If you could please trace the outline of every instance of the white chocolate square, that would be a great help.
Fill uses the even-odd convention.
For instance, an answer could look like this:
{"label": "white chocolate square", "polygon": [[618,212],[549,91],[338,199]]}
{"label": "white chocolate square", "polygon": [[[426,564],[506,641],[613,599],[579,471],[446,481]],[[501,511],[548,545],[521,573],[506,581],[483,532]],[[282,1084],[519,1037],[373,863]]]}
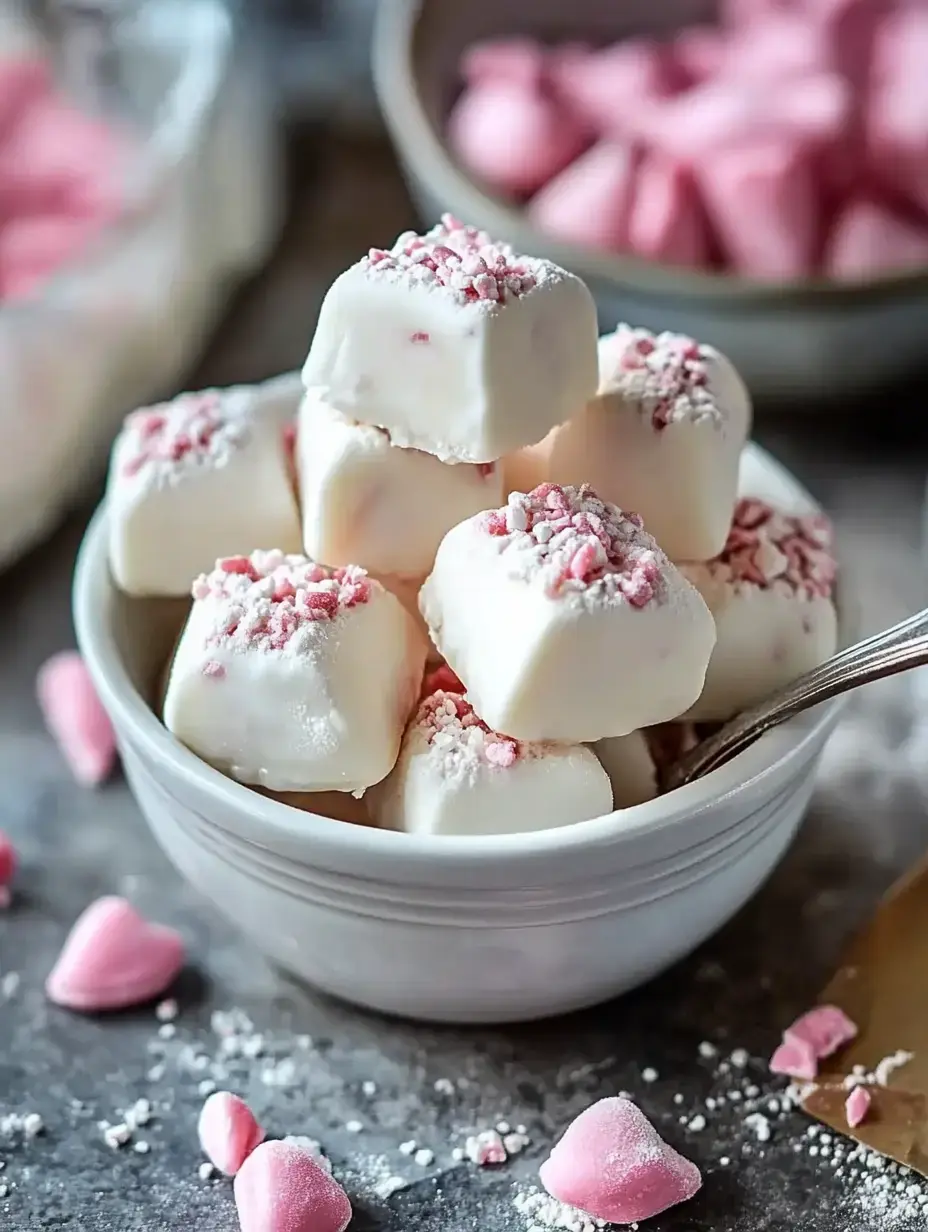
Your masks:
{"label": "white chocolate square", "polygon": [[296,409],[292,377],[257,385],[182,394],[172,402],[134,412],[127,419],[113,449],[107,487],[110,567],[117,586],[133,595],[181,596],[189,594],[194,579],[220,558],[270,542],[291,553],[301,549],[301,531],[287,453],[286,422]]}
{"label": "white chocolate square", "polygon": [[605,738],[594,743],[591,747],[609,778],[612,789],[615,809],[631,807],[656,798],[658,791],[656,767],[645,734],[641,731],[634,731],[625,736]]}
{"label": "white chocolate square", "polygon": [[397,599],[355,566],[331,571],[303,557],[272,551],[217,562],[216,569],[193,584],[194,604],[176,651],[165,698],[164,721],[170,731],[209,764],[240,781],[283,792],[362,791],[387,775],[395,762],[405,724],[417,698],[425,660],[425,646],[412,621]]}
{"label": "white chocolate square", "polygon": [[318,389],[308,390],[300,408],[296,453],[302,509],[304,551],[312,558],[334,566],[354,562],[376,574],[422,579],[430,572],[440,540],[452,526],[482,510],[497,506],[502,498],[502,474],[496,463],[452,465],[418,449],[401,448],[393,444],[386,430],[356,422],[332,407]]}
{"label": "white chocolate square", "polygon": [[554,429],[544,441],[504,461],[507,484],[520,488],[546,481],[567,484],[589,483],[603,498],[642,516],[645,527],[674,562],[710,559],[723,547],[736,499],[739,457],[750,427],[751,407],[747,389],[730,361],[715,349],[683,336],[620,326],[616,333],[602,337],[599,344],[600,391],[572,420]]}
{"label": "white chocolate square", "polygon": [[704,597],[716,621],[717,641],[707,672],[704,691],[686,717],[699,721],[722,721],[755,704],[834,654],[837,644],[837,618],[832,596],[836,573],[830,525],[823,517],[785,514],[760,499],[743,498],[738,501],[734,521],[723,553],[711,562],[683,566],[683,571]]}
{"label": "white chocolate square", "polygon": [[439,690],[424,698],[404,737],[396,768],[370,795],[370,808],[377,825],[416,834],[447,835],[488,835],[543,830],[606,815],[612,811],[612,794],[608,777],[592,751],[580,745],[519,742],[488,729],[461,694]]}
{"label": "white chocolate square", "polygon": [[490,727],[523,741],[590,742],[672,719],[690,707],[699,696],[715,638],[714,622],[702,598],[641,528],[640,520],[598,499],[590,489],[542,485],[530,494],[512,493],[507,507],[474,517],[452,529],[439,546],[434,569],[420,591],[420,606],[438,650],[466,686],[468,699]]}
{"label": "white chocolate square", "polygon": [[542,439],[551,428],[576,412],[596,392],[597,376],[595,303],[583,281],[548,261],[526,257],[447,216],[423,237],[410,232],[400,236],[390,251],[375,249],[337,279],[325,297],[302,377],[307,388],[322,387],[329,401],[354,419],[388,429],[395,446],[420,448],[446,461],[492,462],[508,452]]}

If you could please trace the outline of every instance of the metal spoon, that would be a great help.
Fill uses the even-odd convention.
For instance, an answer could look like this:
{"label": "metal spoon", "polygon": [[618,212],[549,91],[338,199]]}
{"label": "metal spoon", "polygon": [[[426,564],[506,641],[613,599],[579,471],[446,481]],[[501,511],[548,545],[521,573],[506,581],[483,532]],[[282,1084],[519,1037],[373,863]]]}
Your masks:
{"label": "metal spoon", "polygon": [[667,769],[662,777],[662,788],[670,790],[698,779],[730,760],[766,732],[817,704],[868,683],[928,663],[928,608],[910,618],[839,653],[755,706],[742,712]]}

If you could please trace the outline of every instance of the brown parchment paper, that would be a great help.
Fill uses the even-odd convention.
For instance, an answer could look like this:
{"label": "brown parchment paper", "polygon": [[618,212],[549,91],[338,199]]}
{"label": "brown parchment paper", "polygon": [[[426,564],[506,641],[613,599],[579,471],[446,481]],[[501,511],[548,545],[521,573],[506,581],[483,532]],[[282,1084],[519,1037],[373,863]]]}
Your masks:
{"label": "brown parchment paper", "polygon": [[[928,1177],[928,857],[894,887],[880,905],[872,921],[851,944],[837,972],[818,1000],[822,1004],[835,1004],[844,1010],[857,1025],[860,1032],[854,1042],[821,1065],[816,1089],[803,1100],[804,1110],[838,1131]],[[873,1100],[866,1120],[853,1131],[847,1126],[844,1105],[849,1092],[841,1083],[857,1064],[872,1072],[881,1060],[901,1050],[914,1053],[913,1059],[890,1074],[886,1086],[867,1086]]]}

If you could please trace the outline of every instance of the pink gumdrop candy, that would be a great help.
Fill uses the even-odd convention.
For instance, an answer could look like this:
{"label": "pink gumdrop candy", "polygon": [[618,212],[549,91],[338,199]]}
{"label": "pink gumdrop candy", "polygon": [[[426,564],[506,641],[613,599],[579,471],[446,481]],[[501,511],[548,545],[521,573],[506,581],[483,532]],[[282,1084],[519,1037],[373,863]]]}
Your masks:
{"label": "pink gumdrop candy", "polygon": [[928,12],[914,7],[901,10],[887,19],[877,39],[873,70],[873,80],[865,124],[868,155],[876,174],[891,188],[908,196],[924,210],[928,212],[928,70]]}
{"label": "pink gumdrop candy", "polygon": [[645,157],[637,173],[628,228],[628,248],[634,254],[644,258],[684,267],[700,267],[709,263],[709,241],[700,199],[691,173],[676,162],[656,153]]}
{"label": "pink gumdrop candy", "polygon": [[817,1059],[811,1045],[796,1039],[782,1042],[774,1052],[769,1062],[769,1068],[772,1073],[809,1081],[816,1077],[818,1070]]}
{"label": "pink gumdrop candy", "polygon": [[623,131],[627,110],[646,106],[649,101],[669,96],[681,83],[667,48],[650,40],[641,38],[626,40],[583,57],[565,58],[551,65],[551,78],[553,89],[582,121],[595,131],[606,134]]}
{"label": "pink gumdrop candy", "polygon": [[533,198],[528,207],[529,218],[541,229],[560,239],[609,250],[624,250],[627,244],[628,219],[634,182],[634,156],[628,147],[617,142],[601,141],[553,179]]}
{"label": "pink gumdrop candy", "polygon": [[837,279],[862,279],[928,267],[928,225],[916,226],[875,201],[860,201],[850,203],[836,224],[826,258],[826,274]]}
{"label": "pink gumdrop candy", "polygon": [[521,37],[513,37],[483,41],[473,44],[464,51],[460,63],[460,72],[464,80],[470,85],[494,82],[515,83],[537,88],[542,80],[546,65],[545,49],[537,40]]}
{"label": "pink gumdrop candy", "polygon": [[866,1119],[872,1102],[870,1094],[864,1086],[856,1086],[851,1092],[845,1103],[845,1111],[847,1123],[850,1128],[856,1128]]}
{"label": "pink gumdrop candy", "polygon": [[756,82],[786,79],[803,74],[827,73],[836,68],[837,57],[823,27],[810,21],[806,15],[798,12],[776,12],[767,15],[737,33],[730,41],[721,71],[732,78]]}
{"label": "pink gumdrop candy", "polygon": [[703,1182],[698,1168],[668,1145],[636,1105],[625,1098],[604,1098],[582,1112],[571,1124],[540,1169],[540,1180],[551,1196],[605,1221],[623,1224],[647,1219],[694,1196]]}
{"label": "pink gumdrop candy", "polygon": [[820,226],[821,204],[811,158],[802,143],[786,139],[747,143],[717,150],[699,170],[699,181],[706,207],[728,260],[738,273],[756,279],[791,280],[809,276],[814,268]]}
{"label": "pink gumdrop candy", "polygon": [[586,139],[579,123],[556,102],[541,92],[530,90],[517,83],[489,83],[469,88],[457,102],[449,118],[449,136],[453,149],[471,172],[493,186],[519,195],[532,193],[568,164],[582,149]]}
{"label": "pink gumdrop candy", "polygon": [[344,1190],[316,1161],[307,1150],[281,1141],[270,1141],[259,1144],[244,1162],[234,1181],[234,1193],[241,1232],[344,1232],[352,1216],[351,1204]]}
{"label": "pink gumdrop candy", "polygon": [[225,1175],[233,1176],[239,1171],[248,1155],[264,1140],[265,1134],[247,1104],[237,1096],[227,1091],[218,1091],[209,1096],[203,1105],[198,1122],[198,1136],[201,1148],[213,1165]]}
{"label": "pink gumdrop candy", "polygon": [[696,26],[681,29],[675,36],[671,48],[678,75],[687,85],[696,85],[714,76],[720,72],[727,58],[728,39],[722,31],[714,27]]}
{"label": "pink gumdrop candy", "polygon": [[121,206],[121,193],[118,181],[122,147],[109,126],[84,114],[61,99],[50,95],[29,106],[21,115],[0,145],[0,182],[5,208],[10,215],[28,215],[40,210],[78,210],[108,218],[115,215]]}
{"label": "pink gumdrop candy", "polygon": [[816,1006],[799,1017],[783,1034],[784,1043],[796,1041],[809,1045],[818,1060],[827,1059],[840,1048],[855,1038],[858,1032],[856,1024],[838,1007],[831,1005]]}
{"label": "pink gumdrop candy", "polygon": [[51,1001],[66,1008],[87,1012],[114,1010],[143,1003],[164,992],[180,971],[184,962],[184,946],[180,935],[173,929],[145,921],[125,899],[107,896],[99,899],[89,906],[76,921],[46,982],[46,993]]}
{"label": "pink gumdrop candy", "polygon": [[0,141],[21,114],[32,104],[52,91],[52,77],[49,64],[42,58],[25,57],[0,60]]}
{"label": "pink gumdrop candy", "polygon": [[94,786],[104,781],[111,771],[116,757],[116,743],[112,725],[98,698],[83,659],[76,651],[64,651],[53,656],[40,668],[37,678],[37,697],[47,728],[56,741],[76,779],[84,785]]}
{"label": "pink gumdrop candy", "polygon": [[14,875],[16,866],[16,854],[12,843],[6,834],[0,831],[0,909],[6,909],[11,901],[11,893],[9,887]]}
{"label": "pink gumdrop candy", "polygon": [[99,232],[99,226],[92,218],[51,215],[10,219],[0,230],[0,295],[6,300],[28,298],[37,293],[54,273],[79,258]]}

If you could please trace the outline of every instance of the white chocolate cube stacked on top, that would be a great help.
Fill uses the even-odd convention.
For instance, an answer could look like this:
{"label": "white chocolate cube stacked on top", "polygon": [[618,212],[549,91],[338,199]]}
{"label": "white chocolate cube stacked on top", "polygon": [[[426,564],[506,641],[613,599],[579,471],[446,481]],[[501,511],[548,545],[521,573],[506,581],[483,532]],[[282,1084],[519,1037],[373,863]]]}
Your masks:
{"label": "white chocolate cube stacked on top", "polygon": [[499,460],[504,453],[536,442],[591,395],[596,388],[595,307],[584,283],[551,263],[520,256],[477,230],[447,216],[426,235],[403,234],[390,250],[375,249],[337,279],[326,295],[303,374],[306,393],[299,415],[297,458],[306,554],[332,564],[356,563],[385,578],[422,581],[431,568],[441,539],[455,524],[504,500]]}

